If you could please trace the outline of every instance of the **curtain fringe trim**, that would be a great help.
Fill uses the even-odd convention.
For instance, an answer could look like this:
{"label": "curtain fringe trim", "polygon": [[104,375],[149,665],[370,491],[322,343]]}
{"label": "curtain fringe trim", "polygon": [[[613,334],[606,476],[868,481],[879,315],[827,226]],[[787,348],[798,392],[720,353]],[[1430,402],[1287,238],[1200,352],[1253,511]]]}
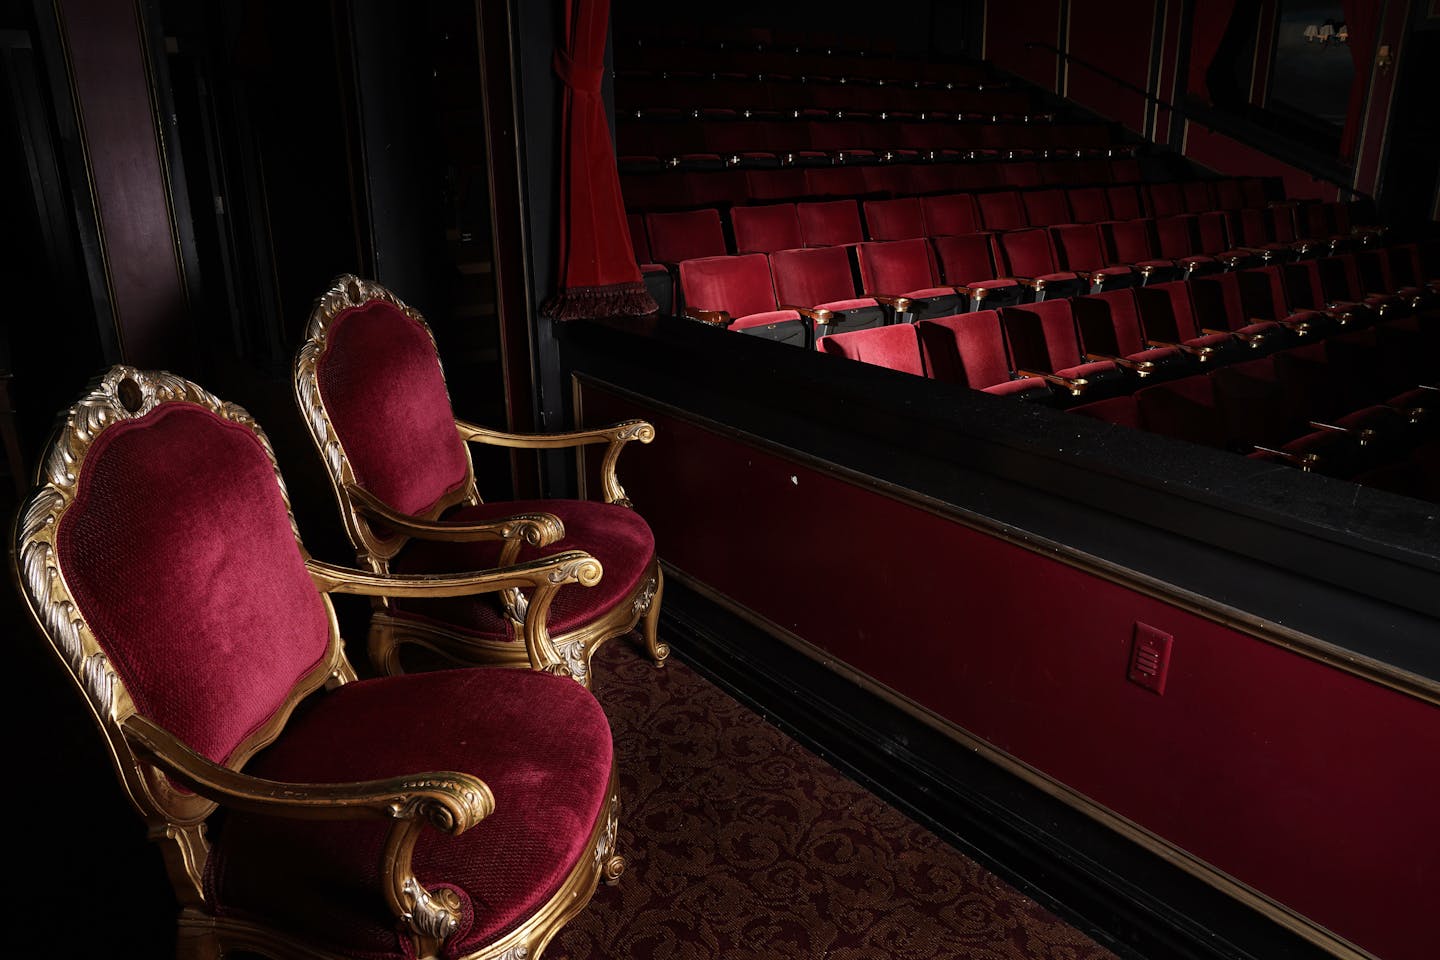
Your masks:
{"label": "curtain fringe trim", "polygon": [[658,312],[658,306],[641,281],[599,286],[562,288],[544,302],[541,307],[541,314],[562,321],[620,316],[640,316]]}

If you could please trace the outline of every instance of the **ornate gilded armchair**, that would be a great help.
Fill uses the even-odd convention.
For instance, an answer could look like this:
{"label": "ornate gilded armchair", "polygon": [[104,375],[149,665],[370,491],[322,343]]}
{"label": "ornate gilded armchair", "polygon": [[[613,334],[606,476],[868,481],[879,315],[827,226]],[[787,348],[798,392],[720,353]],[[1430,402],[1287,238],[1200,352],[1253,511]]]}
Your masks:
{"label": "ornate gilded armchair", "polygon": [[616,806],[611,733],[599,705],[582,686],[544,671],[467,669],[358,681],[345,657],[328,593],[448,598],[523,587],[531,593],[522,641],[540,667],[555,661],[543,616],[558,593],[581,592],[600,578],[599,563],[581,551],[566,551],[503,568],[441,576],[378,574],[313,561],[302,548],[268,441],[244,411],[177,377],[115,366],[69,413],[44,460],[42,483],[19,515],[15,559],[29,607],[98,721],[124,788],[162,850],[180,903],[179,955],[212,958],[233,947],[279,957],[532,958],[591,897],[599,878],[616,879],[624,864],[615,854]]}
{"label": "ornate gilded armchair", "polygon": [[[670,651],[656,636],[663,583],[650,528],[631,508],[614,470],[618,456],[627,441],[651,442],[654,428],[638,419],[599,429],[547,435],[516,435],[455,419],[433,336],[422,316],[380,285],[345,274],[316,302],[294,370],[296,399],[327,469],[347,532],[362,564],[377,572],[430,573],[502,566],[571,549],[585,550],[602,562],[606,575],[594,589],[561,593],[550,610],[548,628],[561,665],[579,682],[590,685],[590,657],[601,644],[642,624],[649,656],[660,666]],[[369,638],[370,654],[378,670],[401,673],[400,646],[411,643],[455,662],[521,666],[529,655],[519,632],[532,597],[522,588],[500,594],[440,601],[377,596]],[[601,473],[604,501],[556,499],[485,503],[479,497],[467,441],[529,450],[606,444]]]}

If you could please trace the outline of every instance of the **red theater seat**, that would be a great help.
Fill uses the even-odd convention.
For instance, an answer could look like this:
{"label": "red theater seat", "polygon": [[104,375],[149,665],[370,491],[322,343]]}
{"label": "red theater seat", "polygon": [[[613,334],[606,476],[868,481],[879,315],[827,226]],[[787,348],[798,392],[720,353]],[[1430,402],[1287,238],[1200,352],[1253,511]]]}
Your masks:
{"label": "red theater seat", "polygon": [[855,200],[836,200],[832,201],[801,202],[796,204],[796,211],[799,222],[803,245],[808,247],[849,245],[863,242],[865,238],[858,207]]}
{"label": "red theater seat", "polygon": [[1111,360],[1138,377],[1158,379],[1161,375],[1172,375],[1187,368],[1187,357],[1180,347],[1152,347],[1146,342],[1133,289],[1126,288],[1072,299],[1071,305],[1083,355],[1090,360]]}
{"label": "red theater seat", "polygon": [[1041,378],[1015,378],[997,311],[981,310],[970,313],[921,321],[916,326],[923,346],[930,375],[940,381],[961,384],[993,395],[1017,396],[1023,399],[1049,401],[1051,389]]}
{"label": "red theater seat", "polygon": [[683,212],[645,214],[645,218],[652,257],[658,263],[677,264],[683,260],[726,255],[728,251],[718,211],[710,208]]}
{"label": "red theater seat", "polygon": [[1096,399],[1100,395],[1116,392],[1122,387],[1123,375],[1118,365],[1110,361],[1088,362],[1081,352],[1069,299],[1057,299],[1014,307],[1008,307],[1001,311],[1001,321],[1010,355],[1017,374],[1046,380],[1060,395],[1076,398]]}
{"label": "red theater seat", "polygon": [[795,310],[781,310],[776,300],[767,258],[763,253],[730,257],[718,257],[684,261],[678,266],[684,316],[728,329],[806,348],[812,344],[811,325]]}
{"label": "red theater seat", "polygon": [[1028,221],[1031,225],[1042,226],[1068,223],[1072,220],[1067,198],[1067,191],[1058,189],[1029,190],[1022,195]]}
{"label": "red theater seat", "polygon": [[821,352],[923,377],[926,373],[914,324],[904,323],[826,336],[819,341],[818,348]]}
{"label": "red theater seat", "polygon": [[1224,423],[1214,395],[1213,383],[1208,376],[1200,374],[1150,386],[1135,392],[1134,397],[1141,429],[1176,439],[1216,448],[1225,448],[1227,439]]}
{"label": "red theater seat", "polygon": [[1068,200],[1074,220],[1081,223],[1097,223],[1110,220],[1112,216],[1104,187],[1084,187],[1070,190]]}
{"label": "red theater seat", "polygon": [[791,203],[754,206],[737,206],[730,211],[737,253],[768,253],[803,246],[800,224],[795,204]]}
{"label": "red theater seat", "polygon": [[867,295],[895,308],[899,312],[909,312],[917,318],[954,314],[961,308],[962,296],[954,287],[941,284],[929,243],[924,238],[897,241],[864,243],[856,247],[863,292]]}
{"label": "red theater seat", "polygon": [[927,196],[920,199],[927,235],[933,237],[972,234],[982,229],[979,210],[972,195],[967,193],[958,193],[938,196]]}
{"label": "red theater seat", "polygon": [[1003,190],[977,194],[975,198],[984,229],[993,231],[1014,229],[1027,226],[1028,222],[1020,192],[1012,190]]}
{"label": "red theater seat", "polygon": [[869,239],[878,241],[911,239],[926,236],[926,227],[919,198],[903,198],[890,200],[868,200],[862,204],[865,222],[868,228]]}
{"label": "red theater seat", "polygon": [[1177,346],[1197,360],[1223,362],[1237,356],[1241,343],[1227,332],[1207,333],[1199,328],[1192,303],[1190,283],[1182,281],[1172,281],[1139,288],[1135,291],[1136,303],[1147,346]]}
{"label": "red theater seat", "polygon": [[1106,197],[1112,216],[1118,220],[1130,220],[1146,216],[1144,205],[1137,187],[1129,184],[1111,186],[1106,188]]}
{"label": "red theater seat", "polygon": [[1278,322],[1270,320],[1252,320],[1246,310],[1239,276],[1234,271],[1194,278],[1190,282],[1192,301],[1198,326],[1206,333],[1228,332],[1254,349],[1272,350],[1290,343],[1289,331]]}
{"label": "red theater seat", "polygon": [[961,236],[937,236],[931,240],[938,266],[942,283],[963,289],[969,299],[969,308],[975,310],[987,307],[994,309],[1020,302],[1026,290],[1014,278],[998,277],[994,264],[992,235],[986,233],[975,233]]}
{"label": "red theater seat", "polygon": [[1100,230],[1095,224],[1061,224],[1049,228],[1053,245],[1059,255],[1060,263],[1067,269],[1077,273],[1088,282],[1090,292],[1134,285],[1142,277],[1128,265],[1117,264],[1106,256]]}
{"label": "red theater seat", "polygon": [[1073,272],[1061,269],[1049,232],[1043,229],[1035,228],[998,233],[995,238],[1007,275],[1015,278],[1028,288],[1036,300],[1068,296],[1084,292],[1088,283]]}
{"label": "red theater seat", "polygon": [[1159,218],[1184,213],[1186,208],[1183,192],[1179,184],[1172,182],[1157,182],[1146,185],[1147,211],[1150,216]]}
{"label": "red theater seat", "polygon": [[817,339],[843,332],[881,326],[890,319],[890,312],[873,298],[860,296],[854,288],[854,276],[849,253],[842,247],[802,248],[775,252],[769,256],[776,297],[782,309],[795,309],[812,321]]}

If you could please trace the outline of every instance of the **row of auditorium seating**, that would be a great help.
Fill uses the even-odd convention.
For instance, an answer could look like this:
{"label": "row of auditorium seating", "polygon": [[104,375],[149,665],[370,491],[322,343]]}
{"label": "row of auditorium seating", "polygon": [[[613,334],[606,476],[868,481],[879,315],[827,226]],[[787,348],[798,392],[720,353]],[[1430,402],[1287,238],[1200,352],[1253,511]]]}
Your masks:
{"label": "row of auditorium seating", "polygon": [[1048,346],[1020,350],[1011,368],[1068,376],[1084,354],[1120,357],[1119,366],[1144,377],[1170,375],[1187,363],[1222,362],[1236,357],[1239,347],[1268,352],[1292,338],[1316,336],[1377,314],[1388,321],[1429,297],[1418,279],[1434,273],[1422,266],[1420,247],[1410,244],[1362,250],[1313,260],[1258,266],[1138,287],[1124,286],[1073,300],[1040,293],[1034,280],[980,279],[963,286],[933,283],[934,262],[970,256],[976,273],[990,269],[988,244],[973,236],[873,243],[688,260],[678,266],[686,317],[795,345],[837,349],[826,342],[845,333],[994,308],[1023,308],[1042,336],[1025,341]]}
{"label": "row of auditorium seating", "polygon": [[797,77],[897,84],[973,85],[993,81],[993,70],[981,62],[930,62],[911,56],[886,56],[883,51],[863,52],[858,49],[844,50],[817,40],[772,44],[763,43],[714,45],[681,44],[631,35],[630,42],[617,43],[615,54],[616,73],[642,71],[672,74],[729,74]]}
{"label": "row of auditorium seating", "polygon": [[704,74],[638,70],[615,73],[615,100],[623,115],[646,114],[655,109],[668,108],[688,111],[723,108],[739,111],[862,111],[874,114],[953,115],[965,113],[1029,115],[1045,111],[1041,98],[1007,83],[990,81],[971,84],[928,82],[891,83],[853,78],[818,78],[770,74],[718,73]]}
{"label": "row of auditorium seating", "polygon": [[[1288,263],[1377,244],[1377,235],[1339,233],[1346,209],[1319,204],[1307,208],[1320,240],[1277,241],[1276,224],[1293,233],[1295,210],[1288,206],[1259,211],[1214,211],[1204,214],[984,231],[970,194],[910,200],[918,224],[884,206],[867,210],[868,236],[854,201],[825,201],[732,208],[733,246],[727,242],[718,209],[632,216],[631,231],[644,278],[657,302],[676,314],[695,308],[741,320],[791,304],[812,306],[878,294],[906,297],[912,312],[934,312],[934,299],[958,300],[961,309],[1070,295],[1268,263]],[[786,263],[826,263],[826,283],[810,282],[811,299],[799,300],[785,294],[785,282],[775,277],[771,293],[774,305],[765,308],[758,266],[746,256],[783,255]],[[1380,289],[1382,281],[1366,256],[1368,289]],[[840,251],[823,258],[812,251],[825,247]],[[1308,266],[1286,266],[1300,277]],[[1244,230],[1254,219],[1256,234]]]}
{"label": "row of auditorium seating", "polygon": [[891,197],[1015,187],[1061,186],[1076,187],[1132,184],[1143,179],[1141,162],[1132,157],[1068,157],[1045,160],[1000,160],[996,158],[958,163],[890,163],[867,166],[836,166],[757,168],[666,168],[662,170],[621,170],[621,191],[627,210],[665,210],[773,200],[802,200],[817,197]]}
{"label": "row of auditorium seating", "polygon": [[1112,150],[1119,145],[1107,124],[1084,122],[1058,122],[1045,118],[1022,120],[988,116],[916,120],[813,116],[799,111],[795,117],[747,116],[735,111],[706,111],[698,117],[678,110],[622,119],[617,125],[617,148],[622,169],[638,169],[649,163],[659,166],[697,163],[689,157],[713,154],[730,165],[778,165],[876,162],[959,161],[985,150],[1002,155],[1021,155]]}

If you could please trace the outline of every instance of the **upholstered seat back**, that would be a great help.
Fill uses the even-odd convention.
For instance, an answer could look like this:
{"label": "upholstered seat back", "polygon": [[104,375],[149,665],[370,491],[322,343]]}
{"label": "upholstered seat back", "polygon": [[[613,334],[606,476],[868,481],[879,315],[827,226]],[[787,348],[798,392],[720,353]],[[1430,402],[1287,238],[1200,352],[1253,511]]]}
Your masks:
{"label": "upholstered seat back", "polygon": [[779,251],[770,256],[777,300],[782,304],[806,307],[853,298],[855,294],[849,255],[843,246]]}
{"label": "upholstered seat back", "polygon": [[375,297],[339,311],[328,324],[315,366],[319,395],[358,484],[391,507],[406,514],[425,515],[470,487],[472,480],[470,457],[457,431],[445,381],[431,334],[422,322],[388,300]]}
{"label": "upholstered seat back", "polygon": [[934,286],[938,278],[928,243],[924,238],[898,241],[865,243],[858,247],[859,268],[864,292],[871,295],[901,295],[911,291]]}
{"label": "upholstered seat back", "polygon": [[[214,761],[222,762],[283,709],[299,682],[326,659],[331,629],[327,606],[309,578],[272,459],[248,422],[235,422],[192,402],[167,402],[131,419],[111,420],[85,452],[72,496],[55,529],[55,556],[60,574],[104,657],[139,712]],[[104,712],[114,694],[101,679],[106,666],[52,629],[52,637],[65,654]],[[29,584],[42,609],[47,595]]]}

